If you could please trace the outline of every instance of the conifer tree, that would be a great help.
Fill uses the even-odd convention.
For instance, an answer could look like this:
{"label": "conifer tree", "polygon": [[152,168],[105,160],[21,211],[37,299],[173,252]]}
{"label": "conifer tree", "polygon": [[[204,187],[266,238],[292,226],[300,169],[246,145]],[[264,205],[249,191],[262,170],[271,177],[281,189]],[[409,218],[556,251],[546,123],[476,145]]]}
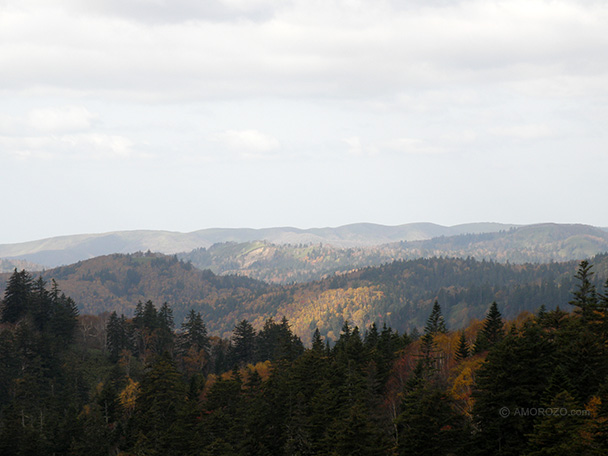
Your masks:
{"label": "conifer tree", "polygon": [[441,308],[437,300],[434,303],[431,313],[428,319],[426,324],[424,334],[430,334],[435,335],[441,333],[446,333],[447,331],[446,325],[441,310]]}
{"label": "conifer tree", "polygon": [[477,336],[474,347],[475,353],[480,353],[489,349],[504,337],[503,321],[495,301],[491,305],[487,315],[482,329]]}
{"label": "conifer tree", "polygon": [[233,331],[231,351],[233,363],[239,365],[250,363],[254,360],[256,349],[255,345],[256,339],[256,333],[251,324],[245,319],[236,325],[234,331]]}
{"label": "conifer tree", "polygon": [[32,277],[27,271],[23,270],[19,272],[15,269],[8,282],[5,291],[4,297],[1,308],[2,309],[0,322],[15,323],[27,313],[31,298],[32,286]]}
{"label": "conifer tree", "polygon": [[469,347],[466,339],[464,329],[460,333],[460,337],[456,351],[455,356],[456,361],[461,361],[465,359],[469,356]]}
{"label": "conifer tree", "polygon": [[184,337],[183,348],[187,350],[194,346],[197,351],[204,350],[208,356],[210,345],[209,338],[207,334],[207,330],[202,318],[200,312],[196,312],[192,308],[181,327],[184,331]]}
{"label": "conifer tree", "polygon": [[435,350],[435,344],[434,339],[437,334],[442,333],[446,333],[447,329],[442,315],[441,308],[437,300],[435,301],[430,315],[427,321],[423,335],[421,339],[421,348],[422,354],[426,361],[430,363],[433,357],[433,353]]}
{"label": "conifer tree", "polygon": [[114,363],[118,360],[122,351],[131,348],[131,341],[128,324],[124,316],[125,315],[117,316],[116,312],[112,312],[108,320],[106,327],[106,345],[111,359]]}
{"label": "conifer tree", "polygon": [[312,350],[316,353],[323,354],[325,346],[325,345],[322,340],[319,330],[316,328],[313,334],[312,343]]}
{"label": "conifer tree", "polygon": [[591,277],[593,276],[592,265],[584,259],[580,264],[575,277],[579,281],[576,289],[573,293],[573,299],[568,303],[576,307],[576,312],[580,314],[584,322],[588,322],[594,319],[594,314],[598,306],[598,301],[595,287],[591,282]]}
{"label": "conifer tree", "polygon": [[136,438],[135,447],[136,453],[147,454],[152,450],[160,454],[172,454],[171,448],[176,445],[174,429],[170,426],[176,423],[185,405],[186,397],[186,387],[169,354],[164,352],[148,369],[141,383],[141,392],[137,399],[133,428]]}

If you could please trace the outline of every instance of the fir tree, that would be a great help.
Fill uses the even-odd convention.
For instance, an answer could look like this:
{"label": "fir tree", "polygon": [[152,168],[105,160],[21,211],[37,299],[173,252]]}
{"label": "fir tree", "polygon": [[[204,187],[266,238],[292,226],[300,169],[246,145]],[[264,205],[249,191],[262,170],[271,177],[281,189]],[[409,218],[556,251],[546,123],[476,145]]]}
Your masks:
{"label": "fir tree", "polygon": [[256,350],[255,344],[256,340],[256,333],[251,324],[247,320],[243,320],[235,326],[232,338],[232,346],[231,350],[233,362],[238,365],[244,365],[253,361]]}
{"label": "fir tree", "polygon": [[576,307],[576,312],[580,314],[585,323],[594,319],[594,314],[598,307],[598,301],[595,287],[591,282],[591,277],[593,276],[592,265],[584,259],[580,264],[575,277],[578,281],[577,287],[573,293],[573,299],[568,303]]}
{"label": "fir tree", "polygon": [[23,270],[19,272],[15,269],[9,280],[5,290],[4,298],[2,304],[1,322],[15,323],[24,316],[28,311],[31,298],[32,288],[32,277],[27,271]]}
{"label": "fir tree", "polygon": [[496,301],[491,304],[491,305],[485,320],[484,325],[477,337],[474,346],[475,353],[480,353],[489,349],[502,339],[504,337],[504,333],[502,317],[498,309]]}
{"label": "fir tree", "polygon": [[209,353],[210,343],[206,327],[201,316],[200,312],[196,312],[192,309],[182,324],[182,329],[184,330],[183,339],[183,347],[186,351],[192,347],[194,347],[197,351],[204,350],[207,356]]}
{"label": "fir tree", "polygon": [[441,333],[446,333],[447,331],[446,325],[441,310],[441,308],[437,300],[434,303],[431,313],[427,321],[425,328],[424,335],[428,334],[435,335]]}
{"label": "fir tree", "polygon": [[461,361],[467,358],[470,354],[469,349],[468,343],[467,343],[464,330],[460,332],[459,340],[455,355],[455,361]]}
{"label": "fir tree", "polygon": [[319,330],[316,328],[313,334],[312,343],[312,350],[316,353],[323,354],[325,346],[325,345],[322,340]]}

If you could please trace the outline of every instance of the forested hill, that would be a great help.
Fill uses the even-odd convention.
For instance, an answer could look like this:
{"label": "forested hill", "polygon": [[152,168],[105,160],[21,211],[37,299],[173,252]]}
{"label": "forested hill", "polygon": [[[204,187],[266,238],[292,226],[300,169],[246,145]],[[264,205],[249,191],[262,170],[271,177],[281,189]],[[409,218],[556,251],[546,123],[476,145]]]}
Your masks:
{"label": "forested hill", "polygon": [[124,231],[105,233],[71,235],[13,244],[0,244],[0,258],[20,259],[34,262],[47,267],[54,267],[113,253],[131,253],[150,250],[158,253],[173,254],[225,242],[247,242],[263,240],[280,245],[305,243],[318,244],[329,244],[340,247],[369,246],[401,241],[428,239],[438,236],[447,236],[465,233],[482,233],[503,230],[515,226],[495,223],[474,223],[448,227],[429,223],[413,223],[396,226],[387,226],[368,223],[357,223],[333,228],[321,228],[301,229],[290,227],[279,227],[260,229],[226,229],[222,228],[206,229],[187,233],[147,230]]}
{"label": "forested hill", "polygon": [[5,272],[11,272],[15,269],[26,269],[31,271],[34,270],[39,270],[44,269],[39,265],[25,260],[15,259],[4,259],[0,258],[0,273]]}
{"label": "forested hill", "polygon": [[[61,289],[75,300],[82,313],[97,313],[114,310],[131,316],[138,301],[151,300],[158,305],[166,301],[173,307],[176,323],[180,325],[189,309],[200,311],[212,334],[228,336],[238,321],[246,319],[259,329],[268,317],[279,320],[286,315],[297,334],[307,342],[313,328],[318,327],[322,335],[336,338],[345,320],[360,327],[366,327],[373,322],[385,323],[402,332],[422,327],[435,299],[441,303],[449,328],[463,327],[472,319],[482,319],[491,301],[498,302],[506,318],[515,318],[522,310],[535,311],[543,304],[549,309],[559,306],[568,310],[577,262],[514,265],[468,259],[435,258],[401,261],[330,277],[320,281],[293,285],[273,286],[248,278],[235,276],[218,276],[209,271],[200,271],[174,257],[151,254],[106,256],[43,272],[43,278],[48,281],[54,277]],[[595,277],[606,277],[608,273],[608,255],[599,255],[591,260],[597,273]],[[1,279],[5,283],[9,274],[4,274]]]}
{"label": "forested hill", "polygon": [[329,244],[274,244],[264,241],[219,243],[207,248],[199,248],[187,253],[181,253],[177,256],[201,269],[209,269],[218,274],[238,274],[273,283],[289,283],[319,280],[336,272],[389,263],[395,260],[406,260],[444,256],[464,258],[471,257],[499,262],[522,263],[548,263],[554,261],[580,260],[608,251],[608,232],[591,226],[579,225],[540,224],[495,232],[436,237],[432,239],[388,244],[376,246],[339,248]]}
{"label": "forested hill", "polygon": [[[47,270],[41,273],[42,278],[49,283],[53,278],[65,293],[75,300],[82,314],[95,314],[112,311],[131,316],[137,302],[150,300],[160,305],[164,302],[171,303],[175,313],[176,321],[181,322],[191,308],[206,309],[205,315],[211,315],[210,305],[221,305],[225,302],[245,302],[257,293],[263,292],[269,288],[266,284],[246,277],[232,276],[218,276],[209,271],[201,271],[184,262],[178,260],[173,256],[149,253],[137,253],[125,255],[117,254],[99,257],[69,265]],[[10,274],[0,274],[0,289],[3,290]]]}
{"label": "forested hill", "polygon": [[471,257],[502,262],[522,263],[529,262],[541,263],[555,261],[579,260],[590,257],[599,253],[608,252],[608,231],[588,225],[573,225],[548,223],[518,227],[504,231],[489,233],[467,234],[447,237],[443,236],[430,239],[411,242],[402,242],[385,246],[406,252],[408,257],[427,257],[436,256]]}

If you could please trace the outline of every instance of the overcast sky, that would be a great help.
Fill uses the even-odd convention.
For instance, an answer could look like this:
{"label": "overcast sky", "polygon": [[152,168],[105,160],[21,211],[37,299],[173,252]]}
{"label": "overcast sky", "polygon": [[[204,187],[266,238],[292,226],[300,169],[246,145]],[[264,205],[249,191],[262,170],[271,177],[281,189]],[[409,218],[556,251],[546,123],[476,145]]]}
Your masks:
{"label": "overcast sky", "polygon": [[608,226],[608,1],[473,0],[365,1],[295,0],[0,0],[0,244],[67,234],[134,229],[193,230],[212,227],[335,226],[362,221],[393,225],[422,221],[451,225],[479,221],[518,223],[571,222]]}

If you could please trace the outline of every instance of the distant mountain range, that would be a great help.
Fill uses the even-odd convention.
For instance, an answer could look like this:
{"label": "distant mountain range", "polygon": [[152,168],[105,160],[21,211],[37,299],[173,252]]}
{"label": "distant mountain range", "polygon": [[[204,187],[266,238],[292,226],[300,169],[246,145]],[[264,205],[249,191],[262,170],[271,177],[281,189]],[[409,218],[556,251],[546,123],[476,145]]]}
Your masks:
{"label": "distant mountain range", "polygon": [[198,269],[209,269],[217,274],[238,274],[273,283],[287,283],[317,280],[335,273],[402,260],[436,257],[453,257],[516,263],[541,263],[584,259],[608,251],[608,230],[581,224],[541,224],[520,226],[488,223],[471,224],[448,227],[427,223],[419,223],[393,227],[370,224],[357,224],[340,227],[303,230],[294,228],[244,229],[218,229],[202,230],[187,234],[162,231],[130,231],[91,235],[67,236],[18,244],[0,245],[0,271],[12,271],[15,267],[36,270],[69,264],[103,255],[149,251],[166,254],[177,254],[180,259],[191,262]]}
{"label": "distant mountain range", "polygon": [[364,267],[385,264],[397,260],[410,260],[420,258],[443,257],[473,258],[501,262],[520,263],[547,263],[553,261],[581,260],[608,251],[608,232],[586,225],[539,224],[495,232],[435,237],[427,240],[405,241],[376,246],[341,248],[328,244],[287,244],[279,245],[261,241],[238,243],[233,242],[216,244],[208,248],[201,248],[185,253],[177,254],[180,259],[190,262],[199,269],[209,269],[218,274],[238,274],[273,283],[303,282],[322,279],[337,272],[344,272]]}
{"label": "distant mountain range", "polygon": [[449,236],[467,233],[480,233],[495,232],[511,228],[516,225],[493,223],[476,223],[459,225],[448,227],[430,223],[415,223],[396,226],[388,226],[366,223],[361,223],[332,228],[320,228],[302,229],[287,227],[256,229],[243,228],[239,229],[215,228],[185,233],[147,230],[123,231],[99,234],[85,234],[57,237],[15,244],[0,244],[0,258],[26,260],[44,267],[53,267],[113,253],[132,253],[140,251],[150,251],[168,254],[190,251],[197,248],[205,248],[217,243],[236,242],[265,241],[276,244],[328,244],[338,247],[358,247],[379,245],[389,243],[430,239],[439,236]]}

